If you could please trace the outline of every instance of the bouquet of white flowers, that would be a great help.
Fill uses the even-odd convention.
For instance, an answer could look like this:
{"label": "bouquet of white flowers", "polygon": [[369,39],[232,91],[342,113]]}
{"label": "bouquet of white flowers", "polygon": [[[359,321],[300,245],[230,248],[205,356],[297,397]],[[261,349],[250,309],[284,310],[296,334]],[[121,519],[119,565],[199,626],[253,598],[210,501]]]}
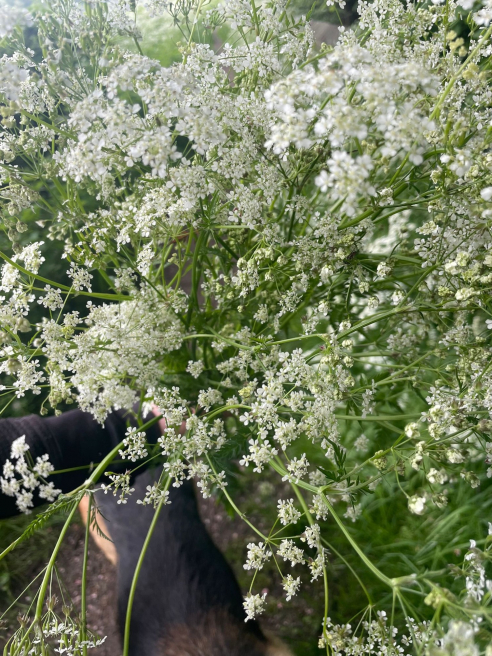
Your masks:
{"label": "bouquet of white flowers", "polygon": [[[233,462],[262,476],[273,470],[292,489],[292,498],[278,500],[277,530],[249,544],[246,568],[254,573],[245,605],[249,618],[259,613],[266,602],[254,585],[256,574],[270,558],[276,560],[288,600],[303,586],[324,584],[326,604],[319,645],[329,654],[480,654],[490,641],[492,584],[484,569],[492,553],[484,515],[480,534],[465,555],[460,588],[430,561],[406,558],[387,568],[368,556],[352,527],[365,525],[365,507],[378,495],[380,503],[405,500],[409,513],[431,518],[436,527],[449,520],[461,503],[479,510],[481,488],[492,475],[492,148],[492,5],[489,0],[360,1],[357,26],[341,30],[336,46],[316,48],[308,17],[292,14],[286,1],[226,0],[218,4],[200,0],[54,0],[32,11],[1,7],[0,28],[4,54],[0,61],[0,208],[10,246],[1,251],[0,364],[5,399],[39,394],[42,412],[73,402],[102,422],[112,409],[158,406],[168,426],[157,446],[163,462],[162,488],[194,476],[205,496],[217,488],[237,508],[226,486]],[[355,555],[353,570],[388,589],[384,599],[373,599],[369,588],[356,626],[333,624],[328,615],[328,535],[338,531]],[[145,55],[138,14],[170,15],[182,34],[180,61],[168,67]],[[50,247],[63,258],[60,280],[52,280],[44,271]],[[147,453],[139,432],[124,440],[129,462]],[[395,606],[406,620],[406,634],[396,632]],[[115,494],[130,485],[114,476]],[[87,483],[87,490],[104,470],[100,466]]]}

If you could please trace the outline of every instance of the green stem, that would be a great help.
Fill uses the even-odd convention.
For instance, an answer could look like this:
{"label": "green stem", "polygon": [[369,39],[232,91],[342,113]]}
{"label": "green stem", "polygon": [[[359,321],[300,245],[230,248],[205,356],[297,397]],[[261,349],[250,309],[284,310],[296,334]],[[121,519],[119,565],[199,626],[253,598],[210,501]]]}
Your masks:
{"label": "green stem", "polygon": [[45,283],[56,289],[58,289],[63,293],[72,293],[75,295],[88,296],[92,298],[98,298],[103,300],[120,301],[131,300],[131,297],[118,294],[109,294],[92,292],[74,291],[73,288],[40,276],[29,271],[0,251],[0,257],[21,272],[30,277]]}
{"label": "green stem", "polygon": [[[88,551],[90,528],[91,518],[92,494],[89,494],[89,498],[86,524],[84,548],[82,574],[81,597],[81,637],[83,641],[87,641],[87,575],[88,555]],[[87,645],[83,645],[83,656],[87,656]]]}
{"label": "green stem", "polygon": [[[324,554],[323,552],[323,562],[322,566],[323,570],[324,594],[324,616],[323,631],[326,639],[326,628],[329,606],[329,590],[327,572]],[[311,527],[315,523],[303,496],[298,487],[298,486],[291,482],[291,486],[295,493],[303,509],[309,524]],[[282,464],[279,458],[276,460]]]}
{"label": "green stem", "polygon": [[208,236],[208,231],[204,229],[200,232],[195,246],[195,250],[193,255],[192,270],[192,288],[190,296],[190,302],[186,324],[188,326],[190,326],[193,309],[199,307],[198,302],[198,286],[200,278],[200,271],[198,265],[199,257],[201,249]]}
{"label": "green stem", "polygon": [[364,417],[355,415],[343,415],[335,414],[336,419],[351,421],[373,421],[375,422],[393,420],[405,420],[419,418],[421,417],[421,413],[415,413],[411,414],[391,415],[378,415],[368,416]]}
{"label": "green stem", "polygon": [[363,590],[368,600],[369,605],[372,606],[374,605],[371,597],[369,592],[359,576],[350,564],[339,551],[334,548],[332,544],[327,541],[323,538],[321,538],[328,548],[331,551],[343,562],[353,575]]}
{"label": "green stem", "polygon": [[484,42],[489,38],[492,33],[492,24],[482,36],[475,47],[468,56],[455,75],[451,79],[447,86],[441,95],[430,117],[431,120],[435,118],[439,115],[439,111],[444,101],[449,94],[464,70],[465,70],[470,63],[481,48]]}
{"label": "green stem", "polygon": [[371,562],[360,548],[356,541],[352,537],[341,520],[331,504],[323,493],[320,493],[321,498],[344,535],[363,562],[374,575],[385,584],[392,588],[394,587],[394,582],[384,574]]}
{"label": "green stem", "polygon": [[40,622],[42,617],[44,601],[54,565],[60,549],[69,527],[78,507],[78,503],[74,501],[73,507],[61,531],[56,544],[52,553],[45,572],[38,595],[34,622]]}
{"label": "green stem", "polygon": [[[128,600],[125,623],[124,635],[123,656],[129,656],[130,640],[130,626],[132,610],[133,606],[137,583],[148,546],[158,520],[162,508],[165,503],[165,497],[162,497],[155,511],[151,524],[149,528],[142,548],[138,560],[133,577]],[[171,478],[168,475],[163,491],[167,491],[171,482]]]}
{"label": "green stem", "polygon": [[[269,542],[268,536],[266,536],[253,525],[239,509],[234,502],[230,496],[225,488],[221,489],[231,506],[236,513],[247,525],[267,543]],[[215,468],[208,455],[206,456],[207,460],[211,468],[215,475],[217,475]]]}
{"label": "green stem", "polygon": [[195,26],[198,22],[198,17],[200,13],[203,3],[204,0],[200,0],[196,11],[194,20],[192,24],[192,29],[191,27],[188,43],[188,48],[190,47],[192,40],[195,27]]}

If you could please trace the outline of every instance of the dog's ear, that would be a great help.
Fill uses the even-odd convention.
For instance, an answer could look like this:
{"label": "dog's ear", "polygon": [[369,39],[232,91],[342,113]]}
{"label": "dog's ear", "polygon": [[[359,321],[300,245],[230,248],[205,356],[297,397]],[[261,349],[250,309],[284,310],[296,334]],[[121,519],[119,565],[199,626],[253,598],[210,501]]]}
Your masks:
{"label": "dog's ear", "polygon": [[96,508],[92,517],[88,517],[89,503],[89,496],[85,495],[81,500],[79,504],[79,510],[84,526],[90,521],[90,532],[93,539],[97,546],[111,563],[116,567],[118,560],[118,555],[114,544],[111,540],[111,536],[106,523],[102,515]]}

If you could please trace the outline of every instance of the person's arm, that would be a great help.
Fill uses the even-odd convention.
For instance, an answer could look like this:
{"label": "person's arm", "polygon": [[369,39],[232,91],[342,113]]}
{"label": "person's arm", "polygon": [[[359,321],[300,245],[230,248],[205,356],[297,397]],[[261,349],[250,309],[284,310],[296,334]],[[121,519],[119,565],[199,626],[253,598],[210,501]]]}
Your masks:
{"label": "person's arm", "polygon": [[[56,417],[42,418],[36,415],[16,418],[0,418],[0,477],[2,474],[3,466],[7,459],[11,459],[11,444],[23,434],[30,449],[30,453],[34,461],[38,457],[48,454],[49,460],[56,470],[64,470],[100,462],[106,454],[124,439],[128,420],[135,425],[129,413],[124,411],[114,412],[108,416],[103,426],[96,422],[92,415],[78,410],[73,410]],[[53,482],[56,487],[66,493],[81,485],[88,477],[90,469],[87,467],[76,471],[50,475],[48,480]],[[20,513],[15,499],[0,492],[0,520]],[[155,443],[160,434],[159,426],[156,424],[147,430],[147,441]],[[35,507],[46,503],[35,491],[33,501]]]}

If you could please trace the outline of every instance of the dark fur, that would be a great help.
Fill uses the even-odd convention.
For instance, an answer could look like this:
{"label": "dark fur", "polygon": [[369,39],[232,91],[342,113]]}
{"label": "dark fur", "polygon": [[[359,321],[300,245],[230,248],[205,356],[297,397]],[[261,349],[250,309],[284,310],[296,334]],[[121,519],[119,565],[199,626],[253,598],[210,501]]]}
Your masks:
{"label": "dark fur", "polygon": [[232,618],[230,614],[216,608],[208,613],[196,618],[192,626],[186,625],[176,625],[170,628],[169,633],[160,641],[159,650],[159,656],[226,656],[265,656],[266,640],[260,640],[249,631],[245,630],[244,621],[240,622]]}
{"label": "dark fur", "polygon": [[[258,624],[254,621],[244,622],[243,598],[232,570],[209,536],[199,515],[194,489],[191,482],[185,482],[181,487],[169,489],[171,503],[162,509],[145,557],[137,585],[130,627],[130,656],[258,656],[265,654],[267,642]],[[118,554],[118,611],[121,634],[123,634],[129,592],[138,558],[154,513],[153,507],[136,505],[136,498],[144,498],[146,486],[153,482],[155,474],[149,470],[135,478],[135,491],[126,504],[118,504],[112,495],[98,495],[97,499]]]}

